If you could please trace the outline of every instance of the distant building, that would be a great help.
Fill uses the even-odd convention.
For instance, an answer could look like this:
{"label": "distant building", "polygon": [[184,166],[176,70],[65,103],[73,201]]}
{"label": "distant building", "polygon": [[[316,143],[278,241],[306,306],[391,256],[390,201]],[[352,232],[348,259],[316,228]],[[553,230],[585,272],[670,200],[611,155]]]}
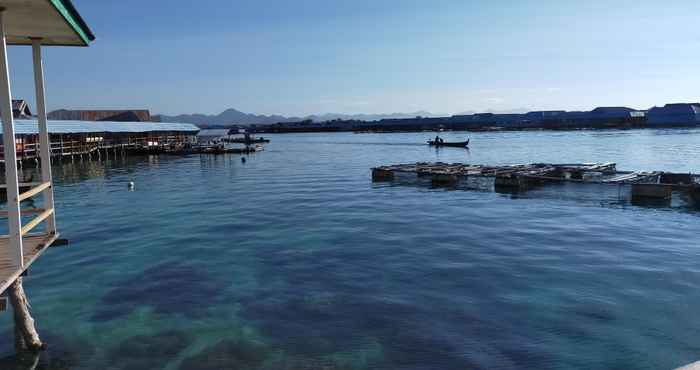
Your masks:
{"label": "distant building", "polygon": [[552,111],[534,111],[523,114],[523,120],[529,122],[542,122],[547,120],[560,119],[565,115],[566,111],[556,110]]}
{"label": "distant building", "polygon": [[12,105],[13,115],[15,119],[26,119],[31,117],[32,115],[27,102],[24,100],[12,100]]}
{"label": "distant building", "polygon": [[151,116],[149,110],[141,110],[137,109],[131,110],[69,110],[62,109],[48,113],[48,119],[55,120],[91,121],[133,122],[151,122]]}
{"label": "distant building", "polygon": [[633,114],[640,113],[640,112],[634,109],[626,107],[598,107],[589,112],[591,117],[600,118],[629,118],[633,116]]}
{"label": "distant building", "polygon": [[598,107],[590,111],[582,111],[567,112],[565,118],[562,122],[562,127],[599,128],[642,127],[645,121],[645,112],[626,107]]}
{"label": "distant building", "polygon": [[689,125],[693,126],[700,124],[700,103],[675,103],[673,104],[667,104],[663,107],[652,107],[647,113],[647,122],[649,126],[668,125],[684,126]]}
{"label": "distant building", "polygon": [[250,128],[255,132],[315,132],[338,131],[414,131],[437,130],[472,130],[511,129],[515,130],[536,129],[568,130],[575,129],[617,129],[642,128],[647,126],[672,125],[679,126],[700,125],[700,103],[685,103],[683,104],[668,104],[663,107],[655,107],[647,111],[620,106],[598,107],[590,111],[565,111],[561,110],[535,111],[524,113],[481,113],[454,115],[449,117],[409,118],[393,118],[374,121],[362,121],[356,120],[317,122],[309,120],[298,122],[282,122],[271,125],[257,125]]}

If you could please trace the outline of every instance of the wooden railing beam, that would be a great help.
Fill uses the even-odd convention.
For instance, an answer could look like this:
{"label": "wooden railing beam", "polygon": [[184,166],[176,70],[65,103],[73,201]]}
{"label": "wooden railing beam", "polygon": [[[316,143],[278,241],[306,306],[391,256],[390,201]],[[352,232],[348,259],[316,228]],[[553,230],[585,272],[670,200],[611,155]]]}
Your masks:
{"label": "wooden railing beam", "polygon": [[34,228],[42,222],[48,218],[54,213],[54,209],[53,208],[44,211],[24,226],[22,227],[21,232],[22,236],[26,235],[28,233]]}
{"label": "wooden railing beam", "polygon": [[19,195],[19,202],[21,202],[38,194],[51,187],[51,182],[45,182]]}

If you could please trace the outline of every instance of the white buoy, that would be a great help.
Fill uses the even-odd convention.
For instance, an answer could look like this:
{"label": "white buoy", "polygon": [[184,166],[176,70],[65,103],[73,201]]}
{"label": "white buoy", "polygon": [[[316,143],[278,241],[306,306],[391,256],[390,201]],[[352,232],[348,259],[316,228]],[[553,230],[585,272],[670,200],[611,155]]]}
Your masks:
{"label": "white buoy", "polygon": [[133,181],[129,181],[128,184],[128,190],[133,191],[135,185]]}

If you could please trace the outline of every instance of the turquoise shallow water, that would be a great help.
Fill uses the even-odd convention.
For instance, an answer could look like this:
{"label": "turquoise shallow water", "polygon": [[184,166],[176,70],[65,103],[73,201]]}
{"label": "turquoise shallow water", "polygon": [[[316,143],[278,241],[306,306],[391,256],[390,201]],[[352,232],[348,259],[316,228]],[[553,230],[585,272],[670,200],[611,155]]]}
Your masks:
{"label": "turquoise shallow water", "polygon": [[[25,283],[39,329],[50,346],[40,359],[40,369],[510,369],[670,368],[700,359],[700,263],[700,211],[692,207],[643,207],[615,201],[600,201],[588,194],[548,192],[520,195],[459,191],[371,183],[371,166],[420,161],[491,163],[615,161],[620,169],[700,172],[700,130],[646,130],[630,131],[473,133],[471,151],[447,148],[438,151],[419,144],[435,134],[302,134],[272,136],[272,144],[243,164],[238,157],[132,157],[125,159],[67,163],[54,168],[59,228],[71,247],[51,249],[34,265]],[[13,359],[11,313],[0,314],[0,368],[27,368]],[[446,139],[467,137],[462,133],[445,133]],[[127,192],[128,180],[136,183],[135,192]]]}

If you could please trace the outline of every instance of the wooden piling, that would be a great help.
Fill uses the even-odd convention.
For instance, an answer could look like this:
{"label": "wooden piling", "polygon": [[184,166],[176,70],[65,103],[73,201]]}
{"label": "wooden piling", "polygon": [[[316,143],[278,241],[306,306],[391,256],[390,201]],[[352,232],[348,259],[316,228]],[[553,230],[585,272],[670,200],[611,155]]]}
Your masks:
{"label": "wooden piling", "polygon": [[7,290],[14,313],[15,329],[15,340],[16,350],[18,353],[28,351],[38,351],[45,347],[41,340],[35,328],[34,321],[29,311],[29,303],[22,285],[22,278],[18,277],[15,281]]}

